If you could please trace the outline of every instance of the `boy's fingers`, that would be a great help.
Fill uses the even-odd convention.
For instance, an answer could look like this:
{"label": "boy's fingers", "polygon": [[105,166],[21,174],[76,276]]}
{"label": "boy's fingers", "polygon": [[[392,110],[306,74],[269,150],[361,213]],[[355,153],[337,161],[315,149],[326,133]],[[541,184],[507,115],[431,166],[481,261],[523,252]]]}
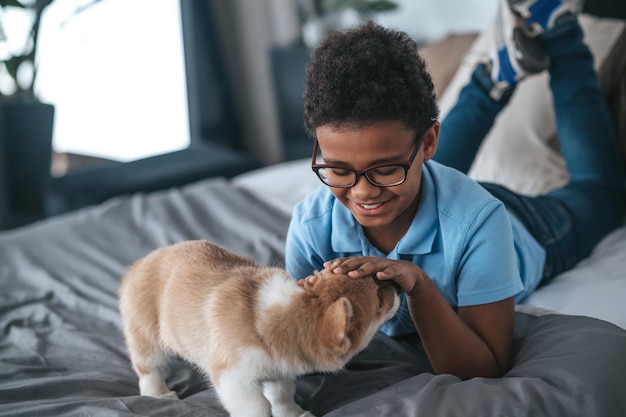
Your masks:
{"label": "boy's fingers", "polygon": [[352,270],[347,273],[348,276],[352,278],[358,278],[362,276],[362,271],[360,270]]}
{"label": "boy's fingers", "polygon": [[344,263],[351,258],[336,258],[336,259],[324,262],[322,267],[329,269],[334,269],[340,266]]}
{"label": "boy's fingers", "polygon": [[382,280],[386,280],[390,279],[392,275],[390,273],[388,270],[383,270],[385,271],[380,271],[376,273],[376,278]]}
{"label": "boy's fingers", "polygon": [[297,281],[296,280],[297,285],[303,287],[307,284],[313,284],[318,280],[318,276],[316,275],[310,275],[306,277]]}

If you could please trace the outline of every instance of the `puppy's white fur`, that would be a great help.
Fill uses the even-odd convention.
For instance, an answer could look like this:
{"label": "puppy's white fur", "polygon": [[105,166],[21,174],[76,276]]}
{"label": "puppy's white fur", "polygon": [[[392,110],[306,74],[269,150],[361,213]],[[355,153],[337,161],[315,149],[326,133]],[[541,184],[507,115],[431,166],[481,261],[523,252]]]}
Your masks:
{"label": "puppy's white fur", "polygon": [[295,378],[306,373],[338,371],[358,352],[365,348],[381,325],[395,314],[399,304],[398,293],[389,285],[382,285],[371,278],[357,280],[325,270],[318,273],[318,279],[299,287],[282,268],[259,267],[252,259],[240,256],[206,241],[188,241],[154,251],[131,266],[120,287],[120,308],[127,345],[133,367],[138,375],[140,394],[157,397],[176,398],[163,381],[162,367],[169,354],[174,353],[203,370],[211,381],[223,405],[232,417],[280,417],[313,416],[303,410],[294,402]]}

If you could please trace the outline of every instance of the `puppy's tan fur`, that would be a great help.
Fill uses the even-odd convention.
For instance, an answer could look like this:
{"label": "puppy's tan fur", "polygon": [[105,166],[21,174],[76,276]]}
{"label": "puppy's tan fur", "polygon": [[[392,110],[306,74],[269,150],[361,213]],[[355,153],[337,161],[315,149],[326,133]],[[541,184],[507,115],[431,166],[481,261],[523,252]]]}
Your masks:
{"label": "puppy's tan fur", "polygon": [[399,304],[397,292],[389,285],[382,285],[371,278],[353,279],[323,269],[313,284],[307,281],[299,287],[282,268],[259,267],[252,259],[240,256],[206,241],[188,241],[154,251],[134,264],[123,279],[120,291],[120,308],[126,340],[133,366],[138,375],[141,394],[158,397],[176,397],[165,385],[161,369],[167,356],[174,352],[204,371],[213,384],[222,403],[232,416],[278,417],[313,416],[294,403],[295,377],[306,373],[336,371],[369,343],[381,325],[395,314]]}

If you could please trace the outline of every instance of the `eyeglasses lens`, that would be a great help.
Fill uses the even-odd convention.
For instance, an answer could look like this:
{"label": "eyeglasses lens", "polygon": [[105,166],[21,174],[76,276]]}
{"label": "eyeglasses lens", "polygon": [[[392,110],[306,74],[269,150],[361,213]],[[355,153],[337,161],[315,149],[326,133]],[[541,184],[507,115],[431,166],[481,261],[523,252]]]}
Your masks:
{"label": "eyeglasses lens", "polygon": [[[393,186],[402,183],[405,179],[406,172],[403,166],[395,165],[389,165],[368,170],[364,174],[371,183],[378,186]],[[355,184],[357,180],[357,173],[351,170],[336,168],[319,168],[318,175],[326,184],[337,187],[349,187]]]}

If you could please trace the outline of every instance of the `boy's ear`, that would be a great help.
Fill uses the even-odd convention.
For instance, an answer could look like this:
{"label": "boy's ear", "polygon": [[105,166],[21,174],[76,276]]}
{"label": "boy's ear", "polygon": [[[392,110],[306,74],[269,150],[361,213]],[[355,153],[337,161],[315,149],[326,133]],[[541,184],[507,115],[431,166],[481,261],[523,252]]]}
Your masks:
{"label": "boy's ear", "polygon": [[330,305],[324,314],[324,325],[320,328],[324,335],[320,335],[326,346],[335,351],[345,354],[351,346],[351,341],[348,336],[348,331],[353,313],[352,305],[349,299],[342,297]]}
{"label": "boy's ear", "polygon": [[422,144],[424,157],[423,160],[426,161],[430,160],[435,154],[437,148],[438,142],[438,138],[440,130],[440,121],[435,121],[429,130],[425,133]]}

